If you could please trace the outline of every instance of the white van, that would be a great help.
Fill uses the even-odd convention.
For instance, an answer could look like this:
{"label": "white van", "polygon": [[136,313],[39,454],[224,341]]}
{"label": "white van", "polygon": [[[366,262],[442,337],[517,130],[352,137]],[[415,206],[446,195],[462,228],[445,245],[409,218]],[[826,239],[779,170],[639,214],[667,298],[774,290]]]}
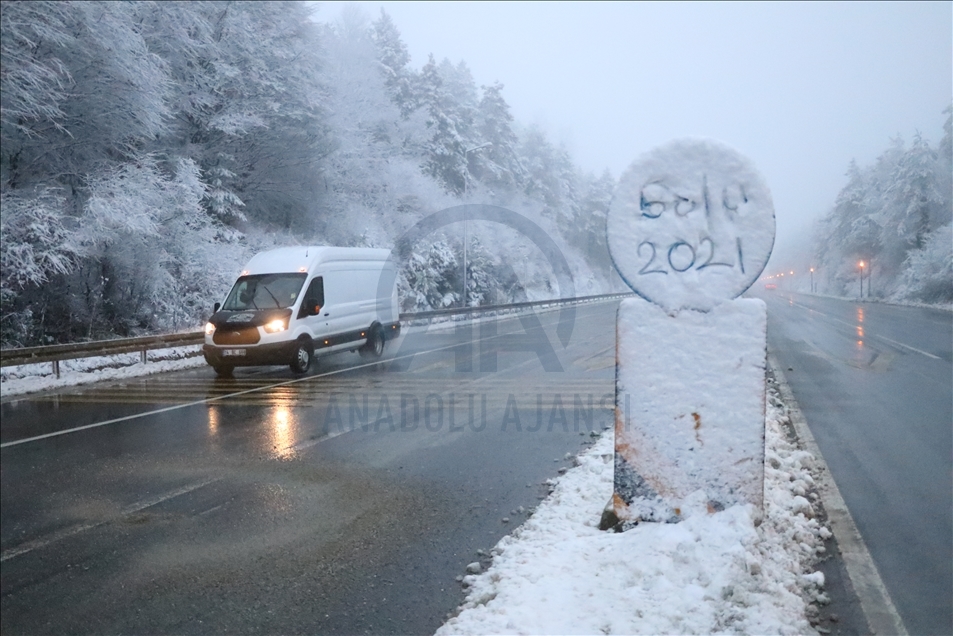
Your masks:
{"label": "white van", "polygon": [[367,357],[380,357],[386,341],[400,334],[395,266],[388,258],[390,250],[380,249],[311,246],[278,248],[255,255],[246,266],[223,303],[216,303],[214,313],[205,326],[204,357],[220,376],[229,376],[236,366],[288,364],[295,373],[307,373],[314,357],[341,351],[359,351]]}

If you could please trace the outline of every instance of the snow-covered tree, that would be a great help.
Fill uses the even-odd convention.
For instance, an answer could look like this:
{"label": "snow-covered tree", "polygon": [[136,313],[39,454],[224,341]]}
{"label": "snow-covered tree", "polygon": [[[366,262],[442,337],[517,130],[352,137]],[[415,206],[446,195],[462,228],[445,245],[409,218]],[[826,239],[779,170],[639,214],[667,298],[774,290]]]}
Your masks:
{"label": "snow-covered tree", "polygon": [[[208,188],[205,202],[211,213],[224,222],[234,224],[248,218],[288,227],[309,215],[321,161],[330,150],[321,107],[323,89],[319,81],[320,51],[316,25],[310,20],[310,8],[296,2],[240,3],[197,2],[160,9],[156,24],[157,36],[149,39],[169,58],[169,73],[176,87],[174,127],[169,141],[198,163]],[[169,27],[173,36],[166,39],[164,15],[167,11],[174,15]],[[169,40],[182,44],[168,52]]]}
{"label": "snow-covered tree", "polygon": [[62,2],[39,0],[35,2],[0,2],[0,20],[3,90],[0,94],[0,121],[2,121],[3,145],[13,140],[6,136],[16,132],[28,137],[35,135],[37,129],[55,125],[66,115],[60,107],[67,96],[67,86],[71,79],[67,66],[59,56],[75,39],[68,28],[71,21],[68,6]]}
{"label": "snow-covered tree", "polygon": [[445,89],[443,79],[432,54],[421,71],[419,86],[421,104],[427,114],[427,125],[430,135],[425,145],[424,171],[435,178],[451,193],[462,194],[466,188],[468,174],[465,156],[466,140],[463,129],[466,125],[466,121],[461,115],[459,105],[454,96]]}
{"label": "snow-covered tree", "polygon": [[460,279],[462,266],[458,262],[455,252],[445,240],[438,240],[423,251],[415,251],[403,269],[404,275],[410,287],[415,307],[422,310],[445,308],[459,304],[462,293],[462,286]]}
{"label": "snow-covered tree", "polygon": [[[599,261],[603,201],[612,184],[581,175],[565,152],[536,129],[520,138],[498,83],[479,91],[465,62],[430,61],[416,72],[399,32],[385,11],[373,24],[358,7],[345,7],[337,21],[318,25],[311,16],[313,6],[294,2],[20,2],[0,1],[0,268],[1,338],[4,344],[30,344],[198,326],[248,252],[287,242],[388,246],[429,213],[469,200],[509,205],[542,226],[580,268]],[[556,293],[549,266],[523,241],[472,223],[467,277],[469,302],[483,304]],[[461,303],[462,243],[430,236],[407,252],[404,280],[420,307]],[[506,261],[519,253],[519,274]]]}
{"label": "snow-covered tree", "polygon": [[899,282],[897,295],[900,297],[935,303],[953,303],[953,225],[948,224],[933,231],[925,240],[922,248],[910,251],[904,263],[904,267]]}
{"label": "snow-covered tree", "polygon": [[515,190],[523,184],[524,172],[519,153],[519,140],[513,129],[514,120],[508,104],[502,96],[503,85],[497,82],[492,85],[482,87],[483,94],[478,107],[478,133],[482,140],[491,144],[481,155],[481,161],[476,171],[478,178],[492,187],[496,187]]}
{"label": "snow-covered tree", "polygon": [[[310,191],[324,149],[311,141],[322,135],[313,26],[300,5],[193,3],[3,2],[2,21],[0,192],[3,198],[3,341],[27,342],[160,327],[170,315],[198,319],[182,296],[159,293],[166,283],[182,284],[181,272],[196,255],[211,253],[214,242],[236,238],[206,214],[234,221],[229,205],[253,211],[258,222],[271,222],[282,212],[304,217],[312,198]],[[180,235],[174,230],[183,219],[200,224]],[[6,329],[13,315],[23,328]],[[191,285],[203,286],[200,267]],[[181,239],[175,246],[165,240],[174,234]],[[190,197],[179,196],[187,181]]]}
{"label": "snow-covered tree", "polygon": [[126,334],[145,327],[179,327],[196,323],[209,309],[209,305],[226,283],[216,262],[224,258],[229,262],[241,256],[238,250],[228,251],[235,238],[200,205],[206,190],[198,168],[192,160],[179,160],[172,175],[165,174],[153,157],[145,156],[136,164],[126,164],[91,179],[81,226],[73,238],[85,258],[75,274],[67,278],[67,284],[81,293],[75,294],[70,305],[74,332],[77,322],[86,326],[86,336],[105,333]]}
{"label": "snow-covered tree", "polygon": [[123,161],[166,130],[168,83],[162,60],[148,50],[135,18],[136,5],[125,3],[47,3],[3,2],[2,9],[3,29],[3,62],[2,89],[3,110],[0,176],[4,188],[32,187],[50,176],[68,187],[67,195],[82,187],[84,173],[93,163]]}
{"label": "snow-covered tree", "polygon": [[[848,182],[838,195],[833,209],[818,225],[815,238],[815,259],[822,277],[822,289],[836,293],[849,293],[858,274],[858,261],[863,260],[876,281],[874,295],[926,299],[942,299],[945,295],[937,292],[938,281],[949,275],[947,264],[953,245],[943,245],[946,229],[953,220],[953,198],[950,191],[951,162],[944,146],[948,141],[948,132],[936,150],[917,134],[909,148],[897,137],[871,166],[861,167],[852,161],[847,172]],[[945,285],[953,288],[953,278],[948,278]],[[950,126],[949,116],[944,128]]]}
{"label": "snow-covered tree", "polygon": [[925,239],[931,230],[931,222],[939,215],[939,209],[944,202],[937,186],[937,153],[917,133],[911,147],[901,156],[891,177],[891,182],[884,193],[885,231],[892,238],[897,237],[904,243],[919,249],[923,247]]}
{"label": "snow-covered tree", "polygon": [[65,198],[61,191],[51,188],[43,188],[36,192],[6,191],[0,197],[0,298],[4,309],[0,317],[0,337],[4,343],[24,344],[32,340],[34,312],[27,303],[16,303],[23,291],[42,286],[54,277],[71,271],[78,255],[76,247],[71,240],[72,234],[67,227],[69,220],[65,215]]}
{"label": "snow-covered tree", "polygon": [[344,12],[338,22],[326,26],[322,34],[326,55],[322,77],[328,88],[326,100],[329,125],[333,132],[334,148],[324,163],[317,230],[324,240],[335,244],[390,245],[397,236],[418,220],[424,212],[453,204],[441,186],[421,170],[428,133],[423,112],[417,110],[404,118],[388,92],[385,76],[376,62],[378,51],[365,17],[358,11]]}
{"label": "snow-covered tree", "polygon": [[593,266],[601,268],[610,278],[613,274],[614,270],[608,250],[606,230],[606,221],[616,182],[609,171],[605,170],[599,177],[587,176],[584,187],[584,193],[579,204],[579,210],[574,223],[575,229],[569,240],[579,247]]}
{"label": "snow-covered tree", "polygon": [[399,31],[389,15],[381,7],[381,17],[373,23],[373,39],[377,48],[378,60],[389,96],[399,108],[402,115],[406,117],[420,106],[415,87],[416,80],[415,75],[408,67],[411,58],[406,46],[401,38]]}

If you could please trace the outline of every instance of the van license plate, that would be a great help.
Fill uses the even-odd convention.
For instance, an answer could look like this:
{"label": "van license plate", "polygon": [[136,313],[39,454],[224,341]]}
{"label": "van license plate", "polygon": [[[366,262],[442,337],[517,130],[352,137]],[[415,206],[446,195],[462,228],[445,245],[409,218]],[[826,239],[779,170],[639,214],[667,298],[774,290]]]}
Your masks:
{"label": "van license plate", "polygon": [[246,349],[226,349],[221,352],[224,357],[237,356],[246,356]]}

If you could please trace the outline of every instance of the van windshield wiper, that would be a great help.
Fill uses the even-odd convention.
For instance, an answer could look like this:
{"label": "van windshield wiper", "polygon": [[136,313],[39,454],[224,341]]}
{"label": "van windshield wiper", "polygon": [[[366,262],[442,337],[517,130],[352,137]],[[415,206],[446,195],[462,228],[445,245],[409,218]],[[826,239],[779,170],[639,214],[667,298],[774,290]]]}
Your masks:
{"label": "van windshield wiper", "polygon": [[261,287],[265,289],[265,290],[272,298],[276,304],[277,309],[282,307],[282,306],[280,302],[277,298],[270,290],[266,285],[261,285]]}

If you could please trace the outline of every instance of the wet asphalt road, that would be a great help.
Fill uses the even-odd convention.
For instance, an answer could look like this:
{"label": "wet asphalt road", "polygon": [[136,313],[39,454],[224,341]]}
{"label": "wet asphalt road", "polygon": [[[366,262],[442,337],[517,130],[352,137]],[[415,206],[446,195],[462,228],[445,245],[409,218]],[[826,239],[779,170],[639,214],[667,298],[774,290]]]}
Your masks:
{"label": "wet asphalt road", "polygon": [[953,313],[936,310],[845,301],[776,291],[758,293],[768,303],[768,345],[780,364],[898,611],[910,634],[953,634],[953,366]]}
{"label": "wet asphalt road", "polygon": [[[220,381],[206,368],[7,401],[0,408],[0,549],[0,630],[4,633],[431,633],[464,597],[454,578],[517,524],[546,491],[543,485],[587,439],[590,394],[594,430],[610,423],[613,386],[615,302],[578,307],[572,339],[565,349],[553,334],[558,312],[539,315],[563,371],[546,372],[536,353],[504,351],[506,344],[486,330],[468,352],[466,345],[418,355],[412,361],[364,366],[356,354],[333,357],[302,381],[280,367],[238,371],[235,380]],[[949,313],[776,294],[765,295],[769,310],[769,348],[780,361],[825,457],[911,634],[950,632],[951,328]],[[388,355],[454,346],[452,331],[392,342]],[[117,419],[121,421],[25,443],[19,440]],[[500,334],[524,331],[518,319],[499,323]]]}
{"label": "wet asphalt road", "polygon": [[[615,302],[578,306],[572,339],[564,349],[553,332],[559,312],[539,314],[562,371],[546,371],[536,352],[510,350],[515,344],[474,326],[475,342],[389,363],[365,365],[355,353],[332,357],[301,381],[282,368],[238,370],[234,380],[219,380],[206,368],[40,395],[2,404],[0,465],[1,631],[5,634],[78,633],[432,633],[464,598],[455,577],[519,523],[547,492],[544,483],[591,439],[587,431],[610,425],[614,375]],[[389,345],[388,355],[454,346],[453,332],[406,337]],[[500,334],[525,332],[519,319],[497,322]],[[22,443],[27,438],[84,427],[89,428]]]}

